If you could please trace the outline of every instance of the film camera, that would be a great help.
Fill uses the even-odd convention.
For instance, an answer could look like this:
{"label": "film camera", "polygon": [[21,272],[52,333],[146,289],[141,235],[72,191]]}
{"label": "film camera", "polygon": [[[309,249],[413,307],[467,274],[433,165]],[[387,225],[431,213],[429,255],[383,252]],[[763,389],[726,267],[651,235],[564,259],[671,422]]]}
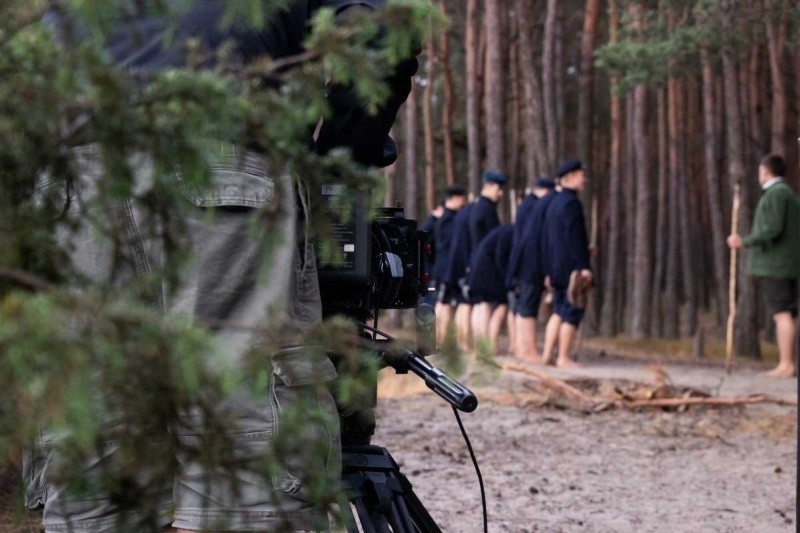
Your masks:
{"label": "film camera", "polygon": [[[319,277],[324,316],[345,315],[358,324],[362,337],[369,345],[383,367],[391,367],[398,373],[412,372],[424,380],[427,386],[457,409],[470,413],[477,408],[477,399],[474,394],[428,362],[423,356],[435,350],[435,314],[431,306],[418,303],[428,288],[430,277],[427,271],[431,249],[427,234],[417,230],[417,221],[406,219],[403,207],[369,209],[363,200],[351,201],[342,185],[327,185],[322,188],[322,197],[328,207],[334,243],[343,261],[319,265]],[[356,405],[338,405],[342,440],[343,486],[350,499],[352,516],[348,520],[347,531],[384,531],[437,533],[441,531],[414,492],[410,483],[386,449],[370,445],[376,424],[374,410],[377,400],[377,383],[371,382],[369,396]],[[380,309],[415,309],[417,336],[416,347],[410,348],[394,343],[391,337],[377,329]],[[336,364],[342,361],[334,354],[329,354]],[[373,327],[366,325],[370,318],[374,320]]]}
{"label": "film camera", "polygon": [[[362,201],[345,207],[351,212],[343,212],[341,207],[333,210],[333,237],[343,260],[338,264],[321,264],[319,274],[324,314],[328,316],[340,314],[363,320],[376,317],[380,309],[412,309],[418,306],[420,296],[425,295],[431,277],[426,271],[431,250],[427,234],[417,230],[417,221],[406,219],[403,207],[385,208],[376,208],[370,214]],[[322,194],[324,201],[331,206],[336,206],[338,201],[345,193],[345,189],[337,184],[323,187]]]}

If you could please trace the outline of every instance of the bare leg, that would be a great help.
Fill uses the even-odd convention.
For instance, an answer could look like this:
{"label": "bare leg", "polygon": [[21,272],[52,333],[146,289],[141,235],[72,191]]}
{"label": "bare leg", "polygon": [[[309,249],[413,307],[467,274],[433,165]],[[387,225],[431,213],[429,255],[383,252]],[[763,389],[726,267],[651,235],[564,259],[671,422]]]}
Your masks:
{"label": "bare leg", "polygon": [[471,306],[466,304],[460,304],[455,311],[455,319],[457,331],[457,337],[459,345],[466,351],[471,350]]}
{"label": "bare leg", "polygon": [[436,331],[437,343],[439,346],[443,345],[448,333],[453,317],[453,310],[452,306],[441,303],[437,303],[436,308]]}
{"label": "bare leg", "polygon": [[769,377],[780,378],[790,378],[794,376],[796,371],[795,358],[795,338],[797,333],[794,319],[789,312],[775,314],[773,317],[776,325],[776,335],[779,354],[779,363],[777,367],[764,375]]}
{"label": "bare leg", "polygon": [[542,356],[542,361],[546,364],[551,364],[553,361],[553,351],[559,338],[559,332],[562,321],[560,316],[554,313],[550,317],[546,326],[545,334],[545,338]]}
{"label": "bare leg", "polygon": [[480,341],[488,338],[489,327],[489,323],[491,319],[491,306],[487,303],[480,303],[472,307],[472,327],[473,341],[476,346]]}
{"label": "bare leg", "polygon": [[559,330],[559,351],[558,355],[557,366],[561,368],[572,368],[580,366],[577,362],[572,359],[570,353],[573,341],[576,335],[577,329],[574,325],[566,323],[562,323]]}
{"label": "bare leg", "polygon": [[536,345],[536,319],[518,316],[516,322],[517,335],[516,333],[517,341],[515,356],[519,358],[537,363],[542,361]]}
{"label": "bare leg", "polygon": [[516,348],[516,325],[517,315],[512,312],[507,313],[506,328],[507,328],[509,341],[507,350],[509,354],[514,355]]}
{"label": "bare leg", "polygon": [[503,304],[504,305],[498,305],[491,314],[488,330],[488,336],[490,341],[491,349],[493,354],[497,354],[497,347],[499,336],[508,314],[508,306]]}

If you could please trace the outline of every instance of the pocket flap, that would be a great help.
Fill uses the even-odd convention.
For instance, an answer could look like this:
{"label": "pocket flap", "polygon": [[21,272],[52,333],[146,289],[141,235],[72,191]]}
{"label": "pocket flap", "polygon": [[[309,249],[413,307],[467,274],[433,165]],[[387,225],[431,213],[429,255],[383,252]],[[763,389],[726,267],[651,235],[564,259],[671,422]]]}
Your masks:
{"label": "pocket flap", "polygon": [[218,156],[210,166],[212,174],[210,183],[205,187],[196,187],[185,184],[178,171],[177,177],[183,184],[183,191],[185,198],[198,207],[240,207],[261,208],[271,203],[275,194],[275,181],[269,177],[269,172],[265,161],[260,157],[251,153],[242,155]]}

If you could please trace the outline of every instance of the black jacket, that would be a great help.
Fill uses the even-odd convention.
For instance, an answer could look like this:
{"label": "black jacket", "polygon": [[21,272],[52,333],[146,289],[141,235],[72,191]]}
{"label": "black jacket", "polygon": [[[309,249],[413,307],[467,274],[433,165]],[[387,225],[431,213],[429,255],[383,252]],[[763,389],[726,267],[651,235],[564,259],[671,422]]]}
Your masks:
{"label": "black jacket", "polygon": [[491,231],[485,238],[472,256],[468,281],[471,293],[488,301],[500,302],[505,300],[507,292],[505,281],[507,273],[514,231],[514,225],[502,225]]}
{"label": "black jacket", "polygon": [[444,271],[449,259],[452,241],[453,223],[458,212],[449,209],[445,209],[442,217],[436,220],[433,229],[433,236],[436,258],[432,275],[436,281],[442,281],[444,277]]}
{"label": "black jacket", "polygon": [[552,286],[556,288],[564,288],[568,286],[571,273],[576,270],[590,269],[589,246],[582,206],[576,191],[564,188],[553,200],[545,217],[542,235],[543,241],[541,246],[544,256],[545,273],[550,276]]}
{"label": "black jacket", "polygon": [[447,260],[442,266],[442,277],[439,281],[453,285],[457,284],[461,278],[465,278],[468,270],[472,249],[472,244],[470,236],[470,226],[471,212],[477,204],[473,203],[466,206],[456,214],[452,226],[452,231],[450,243],[450,249],[447,256]]}
{"label": "black jacket", "polygon": [[474,204],[470,214],[469,223],[469,229],[471,246],[471,250],[476,250],[488,233],[500,225],[497,213],[497,204],[485,197],[481,196]]}
{"label": "black jacket", "polygon": [[523,283],[537,285],[542,285],[546,269],[544,263],[545,254],[542,248],[544,240],[542,236],[545,218],[551,204],[559,193],[553,191],[537,201],[531,210],[524,218],[524,225],[520,230],[520,241],[514,245],[510,259],[510,266],[508,271],[507,282],[509,288],[514,288]]}

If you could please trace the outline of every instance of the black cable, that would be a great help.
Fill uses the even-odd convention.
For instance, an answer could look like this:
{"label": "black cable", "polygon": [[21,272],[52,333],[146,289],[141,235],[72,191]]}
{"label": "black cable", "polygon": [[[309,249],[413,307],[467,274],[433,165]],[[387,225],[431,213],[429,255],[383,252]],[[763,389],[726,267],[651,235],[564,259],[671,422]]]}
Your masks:
{"label": "black cable", "polygon": [[488,533],[488,516],[486,499],[485,488],[479,465],[475,455],[469,438],[457,409],[451,406],[468,449],[478,478],[480,488],[483,517],[483,529],[484,533]]}

